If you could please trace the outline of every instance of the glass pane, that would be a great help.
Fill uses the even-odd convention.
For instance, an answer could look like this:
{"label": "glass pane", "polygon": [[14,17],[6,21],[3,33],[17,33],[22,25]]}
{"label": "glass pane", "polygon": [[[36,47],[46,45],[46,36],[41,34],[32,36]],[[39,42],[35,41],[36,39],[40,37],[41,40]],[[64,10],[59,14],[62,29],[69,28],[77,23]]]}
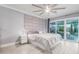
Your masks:
{"label": "glass pane", "polygon": [[66,38],[70,40],[77,40],[78,38],[78,19],[76,18],[77,19],[73,18],[75,19],[68,19],[66,22]]}
{"label": "glass pane", "polygon": [[56,31],[55,32],[56,28],[56,23],[55,22],[51,22],[49,26],[50,33],[55,33]]}
{"label": "glass pane", "polygon": [[63,39],[64,37],[64,21],[57,21],[57,33],[61,35]]}

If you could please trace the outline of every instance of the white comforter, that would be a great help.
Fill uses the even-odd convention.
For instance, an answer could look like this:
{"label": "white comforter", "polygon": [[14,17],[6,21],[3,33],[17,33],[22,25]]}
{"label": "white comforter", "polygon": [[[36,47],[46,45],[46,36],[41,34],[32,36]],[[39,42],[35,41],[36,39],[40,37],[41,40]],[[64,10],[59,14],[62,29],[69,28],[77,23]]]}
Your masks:
{"label": "white comforter", "polygon": [[44,49],[42,50],[46,50],[50,51],[54,48],[55,48],[56,45],[60,43],[62,38],[59,34],[54,34],[47,33],[43,34],[28,34],[29,41],[34,45],[38,47]]}

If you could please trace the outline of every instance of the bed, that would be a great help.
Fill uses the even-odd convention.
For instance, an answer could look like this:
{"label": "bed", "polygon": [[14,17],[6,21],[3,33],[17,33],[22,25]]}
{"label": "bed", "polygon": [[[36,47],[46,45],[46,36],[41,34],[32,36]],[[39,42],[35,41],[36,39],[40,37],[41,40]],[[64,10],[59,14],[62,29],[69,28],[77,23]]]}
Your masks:
{"label": "bed", "polygon": [[52,53],[53,49],[55,49],[59,44],[60,46],[62,38],[61,35],[52,33],[42,33],[34,32],[30,32],[28,33],[28,37],[29,43],[30,43],[34,46],[40,49],[41,49],[42,52]]}

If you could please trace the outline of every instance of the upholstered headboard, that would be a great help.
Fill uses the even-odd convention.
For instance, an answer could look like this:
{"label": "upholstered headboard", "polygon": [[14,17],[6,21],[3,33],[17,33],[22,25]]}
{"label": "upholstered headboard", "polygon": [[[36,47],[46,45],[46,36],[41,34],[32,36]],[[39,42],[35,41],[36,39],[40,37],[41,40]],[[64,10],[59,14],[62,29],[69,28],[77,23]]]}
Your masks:
{"label": "upholstered headboard", "polygon": [[31,34],[39,34],[39,31],[29,31],[26,33]]}

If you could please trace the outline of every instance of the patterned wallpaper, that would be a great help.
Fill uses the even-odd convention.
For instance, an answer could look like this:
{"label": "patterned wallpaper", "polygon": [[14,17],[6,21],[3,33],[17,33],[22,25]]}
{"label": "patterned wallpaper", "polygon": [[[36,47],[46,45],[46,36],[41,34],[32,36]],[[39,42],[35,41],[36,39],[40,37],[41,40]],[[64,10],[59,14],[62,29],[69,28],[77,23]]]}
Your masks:
{"label": "patterned wallpaper", "polygon": [[24,27],[26,31],[38,31],[47,32],[47,20],[46,20],[32,16],[26,15],[24,15]]}

